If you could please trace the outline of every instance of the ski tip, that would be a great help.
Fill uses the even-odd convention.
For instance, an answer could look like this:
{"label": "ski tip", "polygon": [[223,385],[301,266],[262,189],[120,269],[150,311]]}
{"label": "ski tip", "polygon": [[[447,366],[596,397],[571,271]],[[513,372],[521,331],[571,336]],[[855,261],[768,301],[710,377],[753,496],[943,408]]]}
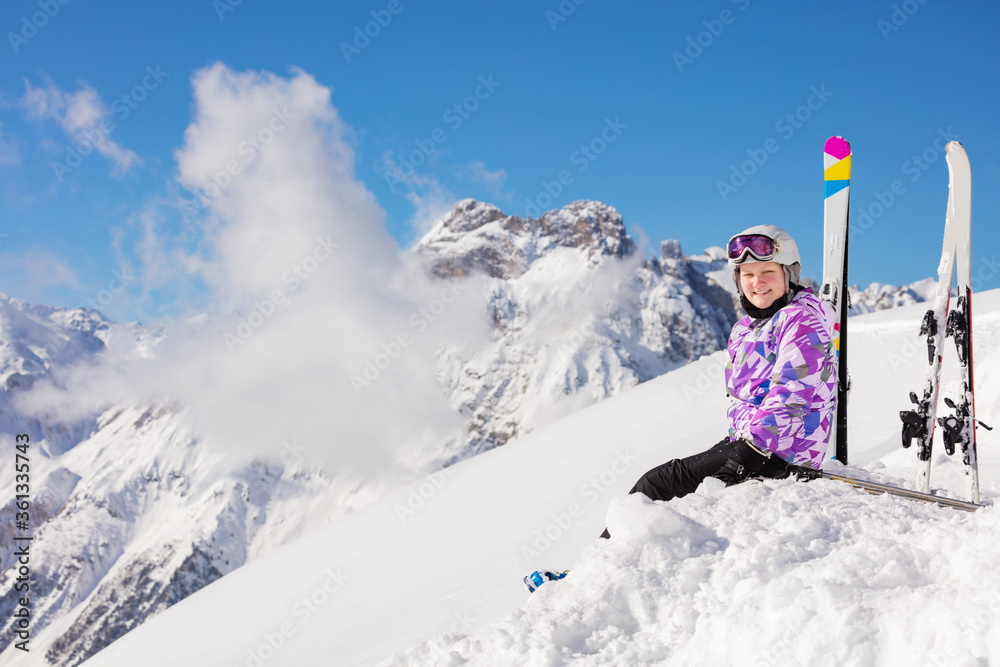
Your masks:
{"label": "ski tip", "polygon": [[851,146],[842,136],[831,136],[826,142],[824,152],[839,160],[851,155]]}
{"label": "ski tip", "polygon": [[824,179],[826,183],[824,197],[828,198],[848,187],[850,182],[852,157],[850,144],[842,137],[834,136],[827,140],[824,153]]}
{"label": "ski tip", "polygon": [[946,149],[946,154],[954,153],[958,152],[965,153],[964,146],[959,141],[954,140],[947,142]]}

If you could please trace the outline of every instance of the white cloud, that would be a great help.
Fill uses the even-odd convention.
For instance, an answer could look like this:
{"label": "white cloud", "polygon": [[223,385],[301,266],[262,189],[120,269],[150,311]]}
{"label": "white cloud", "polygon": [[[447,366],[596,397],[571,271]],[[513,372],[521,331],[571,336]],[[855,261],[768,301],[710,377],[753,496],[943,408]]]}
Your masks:
{"label": "white cloud", "polygon": [[438,219],[445,215],[460,198],[455,195],[433,175],[419,173],[411,167],[402,170],[390,151],[385,151],[375,168],[380,172],[392,176],[389,180],[394,193],[404,196],[410,203],[414,211],[409,221],[410,228],[415,232],[418,238],[426,233]]}
{"label": "white cloud", "polygon": [[[419,239],[442,217],[450,211],[455,202],[471,195],[458,196],[436,176],[431,173],[422,173],[407,164],[402,169],[390,151],[385,151],[376,165],[376,170],[384,174],[394,193],[404,196],[412,206],[413,213],[409,221],[410,226]],[[446,168],[451,180],[482,188],[502,200],[510,200],[510,194],[502,192],[502,187],[506,180],[506,172],[502,169],[490,171],[483,161],[475,160],[467,163],[455,163]]]}
{"label": "white cloud", "polygon": [[125,173],[139,162],[138,156],[132,151],[123,147],[111,139],[110,135],[115,127],[111,110],[103,101],[95,89],[83,83],[75,92],[64,92],[51,82],[42,87],[35,87],[25,80],[25,93],[21,99],[21,106],[30,118],[55,120],[71,142],[70,147],[82,154],[94,149],[113,163],[113,174]]}
{"label": "white cloud", "polygon": [[[36,251],[13,253],[0,253],[0,281],[6,284],[17,283],[21,288],[20,297],[26,300],[32,300],[42,295],[47,288],[67,287],[80,290],[81,284],[77,272],[62,259],[48,252]],[[0,237],[0,244],[7,236],[3,233]]]}
{"label": "white cloud", "polygon": [[410,220],[411,228],[418,234],[418,239],[429,231],[433,224],[449,212],[459,198],[433,177],[415,177],[411,181],[416,187],[404,194],[414,210]]}
{"label": "white cloud", "polygon": [[354,173],[353,135],[330,102],[331,90],[297,69],[287,78],[264,72],[238,72],[218,63],[193,74],[194,116],[177,151],[178,181],[192,193],[202,210],[192,221],[175,225],[155,204],[133,218],[137,290],[172,290],[175,295],[195,294],[202,284],[209,294],[192,307],[208,311],[196,324],[173,324],[158,352],[159,360],[130,370],[124,390],[115,373],[91,371],[79,375],[88,396],[99,395],[94,378],[105,377],[108,398],[170,396],[190,407],[198,430],[225,450],[249,456],[278,456],[285,440],[305,447],[305,460],[324,461],[334,473],[349,469],[379,470],[417,467],[463,424],[435,381],[438,348],[454,342],[455,331],[479,334],[485,310],[470,288],[441,299],[445,284],[427,278],[420,266],[407,266],[383,223],[384,213]]}
{"label": "white cloud", "polygon": [[506,170],[500,169],[490,172],[483,161],[473,161],[465,164],[457,165],[455,169],[456,173],[461,177],[471,182],[484,185],[491,190],[499,194],[501,188],[506,180]]}

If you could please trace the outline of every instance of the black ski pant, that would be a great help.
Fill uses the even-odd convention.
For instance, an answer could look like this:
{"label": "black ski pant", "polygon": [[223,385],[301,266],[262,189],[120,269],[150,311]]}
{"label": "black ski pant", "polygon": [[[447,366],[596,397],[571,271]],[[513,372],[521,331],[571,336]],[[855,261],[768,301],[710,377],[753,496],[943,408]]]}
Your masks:
{"label": "black ski pant", "polygon": [[[707,451],[680,459],[675,459],[649,470],[637,481],[629,493],[642,493],[651,499],[666,501],[693,493],[705,479],[722,469],[736,445],[728,436]],[[786,471],[787,463],[776,456],[770,456],[755,476],[772,477],[783,477]],[[609,533],[606,528],[601,538],[610,538]]]}

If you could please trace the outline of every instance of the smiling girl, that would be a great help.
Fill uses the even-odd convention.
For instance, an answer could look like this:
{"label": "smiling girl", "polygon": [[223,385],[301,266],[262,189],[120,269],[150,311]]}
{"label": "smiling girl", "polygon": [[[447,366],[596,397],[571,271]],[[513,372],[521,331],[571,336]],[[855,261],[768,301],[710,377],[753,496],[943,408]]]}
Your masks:
{"label": "smiling girl", "polygon": [[731,238],[726,248],[740,300],[747,315],[735,324],[728,343],[729,362],[725,372],[726,388],[732,400],[728,412],[730,427],[727,436],[705,452],[670,461],[649,471],[638,480],[630,493],[640,492],[655,500],[667,500],[692,493],[710,475],[732,485],[753,477],[782,477],[789,463],[819,468],[826,452],[835,407],[836,355],[832,340],[834,315],[832,309],[809,289],[798,284],[801,268],[797,244],[785,230],[772,225],[755,226]]}

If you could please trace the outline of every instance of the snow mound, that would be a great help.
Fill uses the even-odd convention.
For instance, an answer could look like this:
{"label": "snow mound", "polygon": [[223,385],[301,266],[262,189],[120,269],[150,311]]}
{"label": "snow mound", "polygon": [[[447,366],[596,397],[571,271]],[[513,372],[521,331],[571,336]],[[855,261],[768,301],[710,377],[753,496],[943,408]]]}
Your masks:
{"label": "snow mound", "polygon": [[382,667],[437,665],[743,665],[946,664],[985,664],[1000,653],[1000,554],[995,547],[1000,533],[1000,513],[993,507],[970,514],[885,496],[869,496],[838,482],[785,480],[743,485],[720,492],[721,483],[703,485],[698,493],[663,504],[638,495],[614,499],[607,514],[612,540],[601,540],[586,548],[566,579],[544,585],[519,609],[501,621],[469,635],[453,633],[437,637],[381,662]]}

